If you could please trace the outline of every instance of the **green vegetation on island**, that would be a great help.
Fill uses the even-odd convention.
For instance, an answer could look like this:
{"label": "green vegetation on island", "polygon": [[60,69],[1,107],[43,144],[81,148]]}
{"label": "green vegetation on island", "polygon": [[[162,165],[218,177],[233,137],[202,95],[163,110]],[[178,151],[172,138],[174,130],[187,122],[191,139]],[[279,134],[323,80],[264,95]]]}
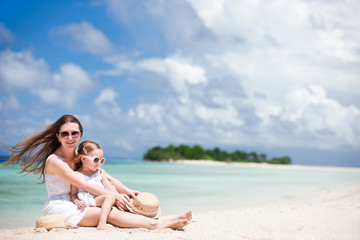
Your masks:
{"label": "green vegetation on island", "polygon": [[207,150],[198,145],[191,147],[182,144],[178,146],[169,145],[168,147],[162,148],[160,146],[156,146],[150,149],[145,153],[143,159],[151,161],[174,160],[210,160],[228,162],[253,162],[258,163],[281,164],[291,164],[291,160],[289,156],[284,156],[279,158],[275,158],[267,159],[266,154],[253,152],[248,153],[243,151],[237,150],[231,153],[226,152],[221,150],[217,147],[211,150]]}

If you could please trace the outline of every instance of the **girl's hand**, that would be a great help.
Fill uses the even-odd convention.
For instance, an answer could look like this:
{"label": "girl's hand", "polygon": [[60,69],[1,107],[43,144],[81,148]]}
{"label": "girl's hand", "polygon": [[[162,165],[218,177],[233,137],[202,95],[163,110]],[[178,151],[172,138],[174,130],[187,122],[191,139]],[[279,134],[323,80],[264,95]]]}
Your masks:
{"label": "girl's hand", "polygon": [[87,204],[83,201],[76,201],[76,205],[78,206],[78,209],[81,209],[85,207],[86,205]]}
{"label": "girl's hand", "polygon": [[130,203],[130,199],[128,195],[124,194],[116,194],[116,199],[115,204],[119,209],[120,210],[125,211],[129,211],[129,208],[131,208]]}

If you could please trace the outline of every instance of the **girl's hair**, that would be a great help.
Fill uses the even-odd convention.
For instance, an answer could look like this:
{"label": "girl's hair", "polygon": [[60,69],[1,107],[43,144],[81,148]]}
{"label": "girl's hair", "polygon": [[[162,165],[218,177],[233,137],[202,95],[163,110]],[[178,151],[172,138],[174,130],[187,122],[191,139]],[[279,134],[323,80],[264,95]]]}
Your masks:
{"label": "girl's hair", "polygon": [[44,178],[45,165],[47,157],[53,153],[54,153],[57,148],[61,146],[61,144],[57,138],[56,134],[58,134],[62,125],[66,123],[77,123],[79,127],[81,137],[84,131],[80,122],[75,116],[71,115],[64,115],[55,122],[45,128],[45,130],[35,133],[31,136],[22,140],[14,146],[3,144],[8,148],[4,148],[8,151],[13,155],[1,166],[7,166],[13,164],[13,165],[17,162],[19,163],[21,170],[19,174],[25,173],[30,174],[30,173],[36,175],[40,173],[39,179],[42,179],[41,183],[44,183],[45,179]]}
{"label": "girl's hair", "polygon": [[100,144],[97,143],[93,141],[87,140],[82,142],[81,142],[78,147],[77,154],[74,160],[74,161],[77,165],[77,169],[78,169],[82,166],[81,157],[87,155],[87,153],[88,153],[96,149],[102,149],[100,145]]}

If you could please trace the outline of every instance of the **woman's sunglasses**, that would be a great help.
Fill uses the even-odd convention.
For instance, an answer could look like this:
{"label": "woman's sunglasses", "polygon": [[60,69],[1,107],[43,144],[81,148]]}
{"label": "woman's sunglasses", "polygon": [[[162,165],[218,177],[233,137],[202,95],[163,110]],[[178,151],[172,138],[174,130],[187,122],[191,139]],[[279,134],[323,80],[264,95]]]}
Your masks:
{"label": "woman's sunglasses", "polygon": [[67,138],[71,135],[72,138],[78,138],[80,136],[80,132],[78,131],[74,131],[70,133],[71,132],[62,131],[64,132],[60,132],[60,138]]}
{"label": "woman's sunglasses", "polygon": [[100,163],[100,165],[104,164],[106,159],[105,158],[101,158],[101,159],[98,157],[97,156],[93,157],[85,156],[87,158],[91,160],[93,160],[94,163]]}

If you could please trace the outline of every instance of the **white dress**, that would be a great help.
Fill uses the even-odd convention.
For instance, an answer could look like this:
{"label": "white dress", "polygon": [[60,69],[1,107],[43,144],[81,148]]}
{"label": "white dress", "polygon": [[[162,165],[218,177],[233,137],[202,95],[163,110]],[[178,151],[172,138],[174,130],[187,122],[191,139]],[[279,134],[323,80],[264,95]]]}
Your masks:
{"label": "white dress", "polygon": [[[83,189],[79,188],[78,193],[78,198],[86,203],[86,206],[96,206],[96,203],[94,198],[96,196],[92,194]],[[100,187],[104,188],[103,184],[102,183],[102,178],[100,170],[97,170],[93,175],[89,176],[87,176],[79,172],[78,173],[82,176],[88,181]]]}
{"label": "white dress", "polygon": [[[77,205],[73,203],[70,195],[71,185],[58,176],[56,175],[50,176],[45,173],[45,181],[46,187],[48,194],[48,198],[44,205],[42,209],[42,214],[45,215],[57,214],[61,215],[64,219],[66,226],[76,226],[81,220],[83,218],[88,207],[85,207],[81,209],[78,209]],[[51,157],[55,156],[65,162],[65,160],[58,156],[54,154],[49,156],[47,160]]]}

